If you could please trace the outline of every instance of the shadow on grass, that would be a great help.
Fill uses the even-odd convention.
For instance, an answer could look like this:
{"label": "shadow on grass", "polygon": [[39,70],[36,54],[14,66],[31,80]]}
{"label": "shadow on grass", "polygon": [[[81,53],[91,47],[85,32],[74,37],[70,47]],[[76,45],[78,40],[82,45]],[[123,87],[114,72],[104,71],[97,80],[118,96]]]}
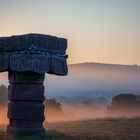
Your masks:
{"label": "shadow on grass", "polygon": [[76,140],[75,138],[71,137],[59,132],[55,131],[50,130],[52,131],[47,131],[47,132],[46,134],[34,135],[20,135],[12,136],[8,134],[5,132],[0,132],[0,140]]}

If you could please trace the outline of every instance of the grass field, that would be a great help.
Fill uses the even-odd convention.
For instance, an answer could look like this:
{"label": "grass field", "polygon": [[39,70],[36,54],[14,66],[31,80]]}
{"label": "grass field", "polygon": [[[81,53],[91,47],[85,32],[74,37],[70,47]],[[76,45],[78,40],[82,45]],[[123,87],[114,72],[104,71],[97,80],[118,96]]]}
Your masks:
{"label": "grass field", "polygon": [[[136,118],[134,119],[110,119],[90,120],[85,121],[65,122],[46,123],[47,129],[46,135],[38,136],[27,136],[15,138],[15,139],[20,140],[65,140],[140,140],[140,118]],[[0,140],[9,140],[10,138],[4,131],[2,132],[1,130],[0,135]]]}

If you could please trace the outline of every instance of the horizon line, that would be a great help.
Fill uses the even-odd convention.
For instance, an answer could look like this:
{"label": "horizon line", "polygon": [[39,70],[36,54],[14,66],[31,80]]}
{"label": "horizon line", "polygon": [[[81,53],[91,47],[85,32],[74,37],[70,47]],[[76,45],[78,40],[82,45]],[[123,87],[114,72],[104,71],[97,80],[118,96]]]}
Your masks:
{"label": "horizon line", "polygon": [[81,64],[88,64],[86,63],[90,64],[89,63],[99,64],[112,65],[116,65],[129,66],[140,66],[140,64],[124,64],[116,63],[102,62],[89,61],[88,63],[88,61],[84,61],[84,62],[70,63],[68,63],[68,65],[72,65]]}

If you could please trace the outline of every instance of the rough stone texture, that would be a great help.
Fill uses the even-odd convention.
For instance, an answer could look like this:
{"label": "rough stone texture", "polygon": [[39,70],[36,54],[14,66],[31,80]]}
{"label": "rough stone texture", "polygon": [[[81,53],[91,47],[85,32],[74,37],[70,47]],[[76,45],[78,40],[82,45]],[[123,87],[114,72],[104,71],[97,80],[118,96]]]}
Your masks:
{"label": "rough stone texture", "polygon": [[8,71],[10,70],[23,72],[27,72],[31,71],[39,73],[47,73],[59,75],[66,75],[68,71],[66,59],[67,57],[66,53],[67,45],[67,40],[62,38],[58,38],[53,36],[37,34],[28,34],[26,35],[14,36],[8,37],[4,37],[0,38],[0,71]]}
{"label": "rough stone texture", "polygon": [[44,99],[44,88],[43,84],[45,73],[65,76],[68,73],[66,49],[67,49],[67,40],[63,38],[60,38],[48,35],[36,34],[28,34],[24,35],[15,36],[7,37],[0,37],[0,72],[9,71],[9,82],[10,84],[8,88],[8,113],[7,115],[10,121],[10,122],[6,130],[12,134],[26,133],[40,133],[44,132],[43,124],[44,118],[45,120],[44,113],[44,107],[43,103]]}
{"label": "rough stone texture", "polygon": [[9,72],[9,80],[10,84],[8,88],[8,101],[9,99],[8,108],[8,115],[7,115],[10,121],[10,123],[8,127],[8,132],[13,133],[31,132],[32,133],[40,132],[44,131],[43,125],[42,125],[45,118],[44,115],[44,107],[43,103],[44,99],[44,88],[43,83],[45,75],[46,74],[29,73],[13,72]]}
{"label": "rough stone texture", "polygon": [[37,51],[42,51],[48,53],[48,52],[55,53],[60,53],[62,54],[66,52],[67,46],[67,40],[63,38],[59,38],[54,36],[38,34],[26,34],[24,35],[20,35],[8,37],[1,37],[0,40],[0,51],[3,52],[19,52],[27,50],[34,45],[35,48],[33,48],[39,50]]}

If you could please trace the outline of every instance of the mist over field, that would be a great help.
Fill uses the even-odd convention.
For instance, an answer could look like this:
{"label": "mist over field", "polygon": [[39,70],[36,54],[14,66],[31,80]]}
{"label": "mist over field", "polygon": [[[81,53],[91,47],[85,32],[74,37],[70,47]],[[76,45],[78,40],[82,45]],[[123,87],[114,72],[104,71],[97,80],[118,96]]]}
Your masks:
{"label": "mist over field", "polygon": [[[139,87],[140,79],[140,66],[134,65],[115,65],[111,64],[91,63],[82,63],[78,64],[69,65],[69,73],[67,77],[60,77],[51,75],[47,75],[44,83],[45,87],[45,94],[47,98],[54,98],[61,103],[63,112],[58,112],[53,109],[49,109],[47,108],[45,114],[48,121],[64,121],[92,119],[110,117],[119,117],[123,116],[128,117],[132,117],[139,116],[140,114],[137,110],[140,105],[140,102],[135,102],[135,99],[130,101],[130,107],[132,107],[134,111],[130,112],[125,111],[126,108],[122,110],[116,110],[116,112],[111,112],[120,106],[115,107],[113,106],[111,111],[108,111],[107,108],[111,103],[113,97],[122,93],[123,94],[132,93],[136,95],[140,95],[140,85]],[[1,110],[0,115],[0,123],[8,123],[6,115],[7,110],[6,106],[1,106],[0,109]],[[0,84],[8,85],[8,80],[7,73],[2,73],[4,74],[0,74]],[[128,105],[126,101],[126,106]]]}
{"label": "mist over field", "polygon": [[82,64],[77,64],[69,65],[69,72],[68,76],[64,77],[59,77],[48,75],[47,74],[45,84],[46,88],[46,92],[45,92],[48,97],[57,97],[61,100],[65,100],[74,102],[75,99],[76,103],[78,100],[89,99],[100,97],[104,97],[109,100],[115,95],[122,93],[131,93],[140,94],[140,85],[139,87],[140,79],[140,67],[136,65],[131,66],[127,65],[116,65],[110,64],[90,63],[80,63]]}
{"label": "mist over field", "polygon": [[[77,64],[69,65],[69,71],[68,76],[64,77],[59,76],[49,75],[46,74],[45,83],[44,81],[45,89],[45,95],[48,97],[53,97],[57,98],[62,101],[71,102],[79,102],[86,99],[93,99],[98,100],[98,97],[104,97],[108,100],[112,100],[110,99],[115,95],[122,93],[129,93],[140,94],[140,66],[134,65],[116,65],[112,64],[92,63],[79,63],[81,64]],[[8,85],[7,73],[4,73],[0,74],[0,84],[3,84]]]}

